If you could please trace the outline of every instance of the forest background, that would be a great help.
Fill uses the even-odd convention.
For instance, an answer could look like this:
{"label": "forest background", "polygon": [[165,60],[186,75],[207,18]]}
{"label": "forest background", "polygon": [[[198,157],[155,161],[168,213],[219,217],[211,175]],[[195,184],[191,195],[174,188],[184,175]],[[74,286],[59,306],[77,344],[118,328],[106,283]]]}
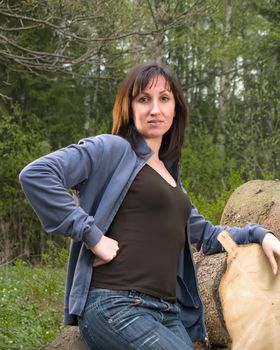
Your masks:
{"label": "forest background", "polygon": [[[46,263],[55,250],[57,258],[69,242],[58,237],[45,235],[38,220],[24,197],[18,181],[18,174],[27,163],[51,151],[77,141],[81,138],[111,131],[111,111],[117,89],[126,72],[134,65],[149,60],[160,61],[169,65],[180,81],[190,108],[190,115],[181,162],[181,177],[190,197],[203,215],[214,223],[218,223],[225,203],[235,188],[251,179],[268,179],[279,178],[280,155],[280,3],[276,0],[131,0],[38,0],[2,1],[0,3],[0,160],[0,265],[6,266],[20,258],[33,263]],[[16,267],[21,271],[22,265],[18,261]]]}

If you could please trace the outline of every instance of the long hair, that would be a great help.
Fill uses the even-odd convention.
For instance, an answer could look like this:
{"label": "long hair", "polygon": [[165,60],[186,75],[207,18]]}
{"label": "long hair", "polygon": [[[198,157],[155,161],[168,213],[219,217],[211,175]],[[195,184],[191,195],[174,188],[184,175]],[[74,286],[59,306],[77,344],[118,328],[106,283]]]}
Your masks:
{"label": "long hair", "polygon": [[144,63],[133,68],[126,76],[122,82],[117,93],[113,109],[113,119],[112,134],[121,136],[129,141],[134,149],[139,135],[134,125],[133,117],[132,104],[133,99],[137,96],[151,83],[160,76],[163,76],[172,92],[175,99],[175,116],[171,127],[163,137],[159,155],[162,160],[170,160],[177,161],[179,160],[184,139],[185,128],[188,116],[188,110],[181,87],[169,69],[162,64],[156,63]]}

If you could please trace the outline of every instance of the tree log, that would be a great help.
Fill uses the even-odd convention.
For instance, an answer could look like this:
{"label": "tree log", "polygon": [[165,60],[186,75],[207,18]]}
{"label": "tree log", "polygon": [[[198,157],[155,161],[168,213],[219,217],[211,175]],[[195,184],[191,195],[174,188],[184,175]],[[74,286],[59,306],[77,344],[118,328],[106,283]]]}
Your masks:
{"label": "tree log", "polygon": [[[274,180],[268,181],[262,180],[253,180],[242,185],[233,192],[224,209],[221,220],[221,225],[234,226],[243,226],[249,222],[254,222],[262,225],[273,232],[280,240],[280,180]],[[194,253],[194,259],[196,263],[199,287],[205,310],[205,321],[210,343],[215,347],[230,346],[230,339],[225,326],[222,313],[218,290],[221,277],[226,268],[226,253],[222,253],[205,257],[202,253]]]}
{"label": "tree log", "polygon": [[249,222],[259,223],[273,232],[280,239],[280,180],[253,180],[242,185],[235,190],[229,199],[222,214],[221,223],[222,225],[237,226],[242,226]]}

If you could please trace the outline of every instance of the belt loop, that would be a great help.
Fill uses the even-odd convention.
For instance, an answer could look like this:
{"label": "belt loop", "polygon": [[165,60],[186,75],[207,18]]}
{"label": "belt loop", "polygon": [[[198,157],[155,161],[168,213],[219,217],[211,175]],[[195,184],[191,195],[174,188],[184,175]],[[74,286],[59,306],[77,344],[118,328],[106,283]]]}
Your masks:
{"label": "belt loop", "polygon": [[135,290],[130,290],[128,294],[129,297],[135,297],[136,296],[138,292]]}

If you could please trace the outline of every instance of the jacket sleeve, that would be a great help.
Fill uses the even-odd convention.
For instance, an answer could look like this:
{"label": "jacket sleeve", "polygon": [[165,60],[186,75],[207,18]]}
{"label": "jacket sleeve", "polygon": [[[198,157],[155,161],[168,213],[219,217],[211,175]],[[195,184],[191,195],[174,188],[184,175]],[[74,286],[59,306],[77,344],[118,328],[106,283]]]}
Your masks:
{"label": "jacket sleeve", "polygon": [[233,239],[239,244],[257,243],[261,244],[265,235],[268,231],[259,224],[249,223],[243,227],[230,227],[226,226],[212,225],[209,221],[205,220],[203,216],[199,214],[198,210],[194,206],[193,205],[189,222],[189,228],[191,243],[196,245],[197,250],[201,250],[201,247],[204,254],[213,254],[218,252],[223,251],[223,248],[217,239],[218,234],[225,229],[228,230]]}
{"label": "jacket sleeve", "polygon": [[34,161],[25,167],[21,172],[19,176],[20,182],[26,196],[39,218],[46,232],[51,233],[57,233],[66,236],[68,236],[77,241],[83,241],[86,245],[88,249],[93,246],[102,238],[102,233],[99,228],[95,225],[94,218],[90,216],[80,207],[76,205],[72,196],[68,190],[87,180],[90,175],[99,165],[102,152],[102,144],[96,137],[84,142],[78,145],[71,145]]}

